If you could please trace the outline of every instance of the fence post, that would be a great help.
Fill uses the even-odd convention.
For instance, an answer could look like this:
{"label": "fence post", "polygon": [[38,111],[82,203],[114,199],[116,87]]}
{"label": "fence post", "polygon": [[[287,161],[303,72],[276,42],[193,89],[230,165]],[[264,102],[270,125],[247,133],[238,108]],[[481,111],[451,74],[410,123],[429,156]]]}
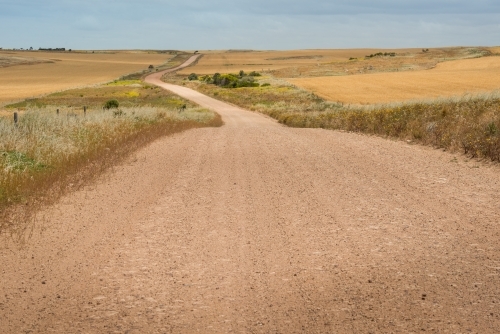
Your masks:
{"label": "fence post", "polygon": [[83,108],[84,112],[84,116],[86,116],[86,112],[87,108],[85,105]]}
{"label": "fence post", "polygon": [[14,124],[17,125],[18,121],[18,113],[16,112],[14,112]]}
{"label": "fence post", "polygon": [[59,115],[59,109],[56,110],[57,115]]}

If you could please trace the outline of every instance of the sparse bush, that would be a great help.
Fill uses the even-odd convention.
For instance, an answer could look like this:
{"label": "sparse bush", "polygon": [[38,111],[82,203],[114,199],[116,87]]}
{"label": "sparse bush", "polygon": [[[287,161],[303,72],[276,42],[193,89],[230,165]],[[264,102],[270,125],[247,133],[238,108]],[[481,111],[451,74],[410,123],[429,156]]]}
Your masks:
{"label": "sparse bush", "polygon": [[260,85],[262,86],[260,87],[267,87],[272,85],[269,83],[264,83]]}
{"label": "sparse bush", "polygon": [[118,117],[126,115],[123,111],[124,110],[118,109],[114,111],[113,114],[114,117]]}

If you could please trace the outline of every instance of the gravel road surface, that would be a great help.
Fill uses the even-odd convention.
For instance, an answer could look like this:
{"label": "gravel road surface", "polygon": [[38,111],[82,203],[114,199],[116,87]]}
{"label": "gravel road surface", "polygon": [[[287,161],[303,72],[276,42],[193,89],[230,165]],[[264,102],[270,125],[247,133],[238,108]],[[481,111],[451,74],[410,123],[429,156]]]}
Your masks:
{"label": "gravel road surface", "polygon": [[63,198],[58,204],[41,212],[31,238],[22,248],[4,239],[0,247],[0,333],[399,333],[416,332],[465,333],[499,333],[500,322],[500,167],[430,148],[368,136],[317,129],[288,129],[271,119],[218,101],[186,88],[160,83],[157,73],[146,80],[219,112],[225,123],[224,127],[195,129],[158,140],[130,157],[125,163],[110,170],[96,182]]}

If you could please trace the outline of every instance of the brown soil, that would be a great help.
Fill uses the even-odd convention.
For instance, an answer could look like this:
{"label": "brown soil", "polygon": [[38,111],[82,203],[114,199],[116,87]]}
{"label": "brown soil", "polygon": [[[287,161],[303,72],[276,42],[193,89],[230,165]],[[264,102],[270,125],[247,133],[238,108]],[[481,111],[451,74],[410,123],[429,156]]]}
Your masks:
{"label": "brown soil", "polygon": [[394,333],[430,331],[456,333],[496,333],[500,327],[500,169],[441,151],[373,137],[316,129],[289,129],[265,117],[222,103],[183,87],[159,83],[157,73],[147,80],[220,112],[226,125],[222,127],[191,130],[153,143],[101,178],[99,182],[65,197],[60,203],[43,211],[33,233],[22,249],[6,240],[0,250],[0,328],[7,333],[194,333],[248,332],[253,333]]}

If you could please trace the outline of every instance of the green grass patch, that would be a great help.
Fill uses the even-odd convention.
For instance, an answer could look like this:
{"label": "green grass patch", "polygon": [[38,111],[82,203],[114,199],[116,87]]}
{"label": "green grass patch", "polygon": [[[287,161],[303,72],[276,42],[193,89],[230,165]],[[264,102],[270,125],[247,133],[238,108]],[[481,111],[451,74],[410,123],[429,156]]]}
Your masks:
{"label": "green grass patch", "polygon": [[42,171],[48,168],[48,166],[33,159],[21,152],[13,151],[4,151],[0,153],[0,165],[4,172],[13,172],[20,173],[24,172],[29,171],[37,172]]}
{"label": "green grass patch", "polygon": [[142,85],[143,82],[140,80],[116,80],[105,85],[110,86],[127,86],[138,85]]}

